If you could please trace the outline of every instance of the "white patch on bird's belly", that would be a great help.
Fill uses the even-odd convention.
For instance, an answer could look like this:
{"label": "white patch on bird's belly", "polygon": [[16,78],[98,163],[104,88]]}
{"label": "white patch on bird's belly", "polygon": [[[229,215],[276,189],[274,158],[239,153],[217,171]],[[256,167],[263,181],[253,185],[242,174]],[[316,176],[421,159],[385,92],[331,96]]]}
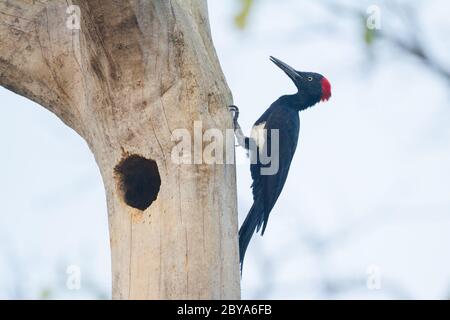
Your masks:
{"label": "white patch on bird's belly", "polygon": [[253,127],[251,133],[251,137],[260,151],[260,153],[263,149],[266,141],[267,133],[265,127],[266,122],[263,122]]}

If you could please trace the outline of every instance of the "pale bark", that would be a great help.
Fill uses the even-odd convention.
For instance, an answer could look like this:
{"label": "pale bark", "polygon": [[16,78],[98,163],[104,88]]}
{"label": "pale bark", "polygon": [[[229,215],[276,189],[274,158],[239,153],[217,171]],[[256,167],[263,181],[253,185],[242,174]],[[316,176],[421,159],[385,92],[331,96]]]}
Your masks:
{"label": "pale bark", "polygon": [[[236,299],[240,297],[237,237],[237,209],[234,165],[207,164],[177,165],[171,161],[171,151],[176,142],[171,140],[171,132],[178,128],[186,128],[192,132],[194,119],[202,121],[204,129],[213,127],[223,130],[232,126],[227,107],[231,102],[231,96],[220,67],[211,38],[205,0],[132,0],[128,1],[96,0],[62,1],[0,0],[0,85],[35,101],[55,114],[84,138],[95,156],[104,182],[107,198],[112,256],[113,299],[164,299],[187,298]],[[149,180],[149,190],[158,198],[144,211],[133,207],[139,207],[135,200],[126,200],[124,176],[134,170]],[[71,3],[81,8],[81,30],[73,30],[66,25],[69,16],[66,10]],[[150,162],[143,162],[132,155],[154,160],[158,169]],[[161,181],[159,189],[158,173]]]}

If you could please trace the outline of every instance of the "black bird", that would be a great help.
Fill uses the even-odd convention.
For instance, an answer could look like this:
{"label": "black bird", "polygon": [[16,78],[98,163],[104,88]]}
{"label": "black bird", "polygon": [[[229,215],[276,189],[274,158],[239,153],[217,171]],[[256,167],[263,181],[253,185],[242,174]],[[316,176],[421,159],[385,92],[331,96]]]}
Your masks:
{"label": "black bird", "polygon": [[254,202],[246,218],[239,231],[240,263],[242,267],[246,250],[254,232],[258,232],[262,227],[261,236],[265,231],[270,213],[276,202],[284,186],[297,145],[300,126],[299,111],[303,111],[321,101],[328,100],[331,96],[331,85],[325,77],[318,73],[297,71],[285,63],[271,56],[270,60],[286,73],[294,83],[299,91],[295,94],[282,96],[272,104],[254,124],[250,138],[244,136],[238,123],[239,109],[235,106],[230,106],[230,110],[234,113],[234,123],[237,140],[240,145],[250,151],[251,159],[251,175],[253,180],[252,189]]}

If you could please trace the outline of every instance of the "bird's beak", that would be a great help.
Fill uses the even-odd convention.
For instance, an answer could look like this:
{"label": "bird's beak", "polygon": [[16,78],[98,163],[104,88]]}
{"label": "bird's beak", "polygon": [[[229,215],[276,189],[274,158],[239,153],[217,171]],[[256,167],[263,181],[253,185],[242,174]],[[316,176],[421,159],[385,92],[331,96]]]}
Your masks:
{"label": "bird's beak", "polygon": [[301,77],[297,71],[287,64],[276,58],[272,56],[270,56],[270,60],[286,73],[295,83],[296,81],[296,79],[300,77],[301,79]]}

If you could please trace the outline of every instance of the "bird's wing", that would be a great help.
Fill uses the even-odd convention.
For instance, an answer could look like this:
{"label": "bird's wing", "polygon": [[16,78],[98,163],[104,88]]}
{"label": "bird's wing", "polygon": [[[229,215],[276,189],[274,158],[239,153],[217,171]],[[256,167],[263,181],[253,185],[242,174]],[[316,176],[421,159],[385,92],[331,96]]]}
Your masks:
{"label": "bird's wing", "polygon": [[[299,119],[297,111],[290,118],[281,112],[272,112],[265,121],[256,122],[252,136],[257,136],[258,158],[256,163],[251,164],[251,173],[253,180],[252,186],[254,202],[256,203],[263,204],[258,223],[257,230],[258,232],[262,225],[262,233],[263,235],[267,224],[270,212],[275,204],[284,186],[289,170],[291,162],[297,146],[299,131]],[[274,165],[276,148],[274,144],[278,142],[278,170],[272,174],[263,174],[262,170]],[[272,157],[272,162],[267,164],[262,163],[261,158],[261,153]],[[270,130],[278,128],[278,139],[275,134]],[[266,129],[266,134],[261,133],[261,129]]]}

